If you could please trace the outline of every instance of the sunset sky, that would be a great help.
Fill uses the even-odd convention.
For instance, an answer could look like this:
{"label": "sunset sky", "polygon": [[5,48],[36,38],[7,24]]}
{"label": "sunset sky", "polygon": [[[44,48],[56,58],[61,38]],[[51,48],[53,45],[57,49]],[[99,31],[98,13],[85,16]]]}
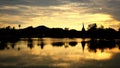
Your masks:
{"label": "sunset sky", "polygon": [[103,25],[106,27],[111,27],[117,29],[120,27],[120,0],[0,0],[0,27],[13,26],[17,28],[18,28],[18,24],[21,24],[21,28],[26,28],[24,27],[32,26],[36,27],[42,25],[44,25],[51,28],[56,27],[64,28],[67,27],[67,28],[81,30],[82,26],[82,23],[84,23],[86,28],[87,28],[88,24],[95,23],[99,24],[98,25],[98,26]]}

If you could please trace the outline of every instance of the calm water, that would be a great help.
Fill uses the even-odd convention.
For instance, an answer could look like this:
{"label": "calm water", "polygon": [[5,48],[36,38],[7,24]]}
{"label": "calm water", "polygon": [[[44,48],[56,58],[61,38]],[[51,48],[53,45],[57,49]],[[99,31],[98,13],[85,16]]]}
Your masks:
{"label": "calm water", "polygon": [[11,68],[9,67],[14,68],[119,68],[120,66],[120,45],[119,40],[111,41],[102,41],[86,39],[74,38],[71,39],[67,38],[34,38],[30,39],[26,38],[21,38],[23,39],[8,40],[10,41],[5,40],[1,40],[0,43],[0,68]]}

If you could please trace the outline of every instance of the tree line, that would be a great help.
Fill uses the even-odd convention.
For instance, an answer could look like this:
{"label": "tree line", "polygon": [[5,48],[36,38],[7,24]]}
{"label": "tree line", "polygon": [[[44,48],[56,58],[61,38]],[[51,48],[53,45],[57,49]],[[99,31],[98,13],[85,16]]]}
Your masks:
{"label": "tree line", "polygon": [[102,26],[99,28],[97,28],[97,26],[95,23],[93,24],[88,25],[88,29],[86,30],[83,29],[84,27],[82,29],[81,31],[78,31],[74,29],[68,30],[69,29],[57,28],[49,28],[45,26],[41,26],[35,27],[34,28],[31,26],[28,27],[23,29],[20,29],[21,25],[19,25],[19,29],[11,28],[9,27],[11,26],[9,26],[5,28],[0,28],[0,38],[28,38],[39,37],[37,38],[45,37],[60,38],[93,38],[108,39],[115,39],[120,38],[120,28],[117,32],[115,29],[111,28],[105,28]]}

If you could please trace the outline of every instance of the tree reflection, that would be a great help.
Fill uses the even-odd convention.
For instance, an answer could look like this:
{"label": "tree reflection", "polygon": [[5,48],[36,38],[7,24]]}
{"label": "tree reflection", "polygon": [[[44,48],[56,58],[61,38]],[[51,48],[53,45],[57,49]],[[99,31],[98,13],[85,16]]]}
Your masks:
{"label": "tree reflection", "polygon": [[[8,49],[12,48],[13,50],[15,48],[16,44],[19,40],[19,38],[4,38],[0,39],[0,50]],[[7,45],[10,44],[10,46]]]}
{"label": "tree reflection", "polygon": [[88,45],[89,51],[96,52],[97,52],[97,49],[100,49],[102,53],[103,51],[104,53],[104,49],[108,48],[111,49],[116,47],[115,40],[111,40],[101,39],[91,39],[88,43]]}
{"label": "tree reflection", "polygon": [[116,45],[117,43],[117,45],[120,50],[120,40],[117,40]]}
{"label": "tree reflection", "polygon": [[76,41],[68,41],[68,39],[67,39],[63,42],[54,42],[53,41],[52,46],[62,47],[63,45],[66,49],[67,48],[70,46],[74,47],[78,44],[77,43]]}
{"label": "tree reflection", "polygon": [[[83,38],[81,42],[80,40],[80,43],[82,47],[83,53],[85,50],[85,46],[87,45],[89,51],[92,52],[97,52],[98,48],[101,52],[104,52],[105,49],[111,49],[117,47],[120,49],[120,41],[118,38],[117,40],[111,39],[94,39],[92,38],[91,40],[87,41],[84,39]],[[10,49],[15,49],[17,44],[18,46],[17,45],[18,48],[16,49],[20,50],[21,48],[20,49],[20,44],[21,44],[23,43],[18,44],[16,43],[21,41],[20,38],[6,38],[2,39],[4,38],[0,39],[0,50],[8,49],[12,48]],[[50,41],[53,43],[49,43],[51,46],[56,47],[63,47],[67,48],[70,47],[74,47],[79,46],[78,42],[76,40],[72,40],[72,42],[68,37],[67,40],[60,40],[56,42],[57,41]],[[44,47],[46,43],[44,39],[42,38],[37,38],[37,42],[37,44],[32,42],[36,41],[36,40],[32,39],[33,38],[28,38],[27,41],[24,42],[28,42],[26,43],[28,44],[24,45],[31,49],[34,48],[35,45],[38,45],[41,49],[44,49]],[[22,41],[24,41],[23,39]]]}
{"label": "tree reflection", "polygon": [[10,46],[14,49],[16,45],[16,44],[19,40],[15,38],[14,38],[10,40],[9,39]]}
{"label": "tree reflection", "polygon": [[60,47],[64,45],[64,42],[53,42],[52,44],[53,46],[57,46]]}
{"label": "tree reflection", "polygon": [[7,46],[7,42],[5,41],[0,41],[0,50],[4,50]]}
{"label": "tree reflection", "polygon": [[73,41],[75,42],[69,42],[69,45],[72,46],[76,46],[77,44],[77,42]]}
{"label": "tree reflection", "polygon": [[43,49],[45,45],[43,38],[39,38],[41,39],[38,39],[38,46],[42,47],[40,48]]}
{"label": "tree reflection", "polygon": [[34,47],[33,42],[34,41],[30,38],[27,40],[28,42],[27,46],[31,49]]}

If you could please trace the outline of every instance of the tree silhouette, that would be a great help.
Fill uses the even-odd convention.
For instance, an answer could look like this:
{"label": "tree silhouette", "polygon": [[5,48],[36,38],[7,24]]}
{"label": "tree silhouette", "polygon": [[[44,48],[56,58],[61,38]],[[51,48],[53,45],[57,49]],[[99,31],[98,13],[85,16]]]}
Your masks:
{"label": "tree silhouette", "polygon": [[21,25],[19,24],[18,26],[20,30]]}
{"label": "tree silhouette", "polygon": [[88,27],[88,31],[91,30],[95,30],[97,27],[96,23],[92,23],[94,24],[89,24]]}

